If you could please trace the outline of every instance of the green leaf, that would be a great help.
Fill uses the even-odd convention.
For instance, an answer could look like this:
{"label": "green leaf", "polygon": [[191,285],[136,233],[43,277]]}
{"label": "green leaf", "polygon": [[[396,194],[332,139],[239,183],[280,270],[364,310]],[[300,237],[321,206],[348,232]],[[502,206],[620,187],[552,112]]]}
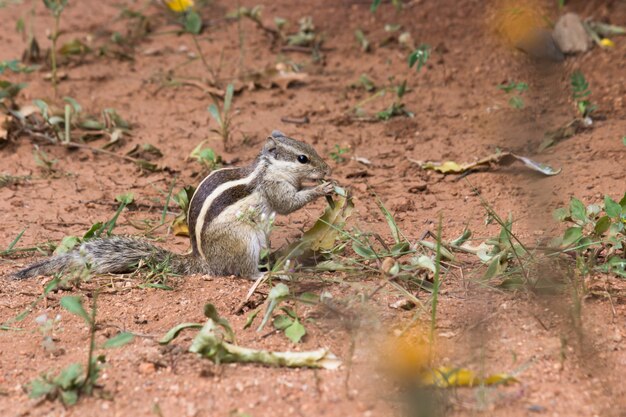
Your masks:
{"label": "green leaf", "polygon": [[62,390],[60,393],[61,400],[63,404],[67,406],[71,406],[76,404],[78,400],[78,391],[77,389],[73,389],[71,390]]}
{"label": "green leaf", "polygon": [[257,316],[260,310],[258,309],[248,315],[246,322],[243,328],[244,329],[245,329],[249,328],[252,324],[254,320]]}
{"label": "green leaf", "polygon": [[561,222],[566,220],[570,215],[569,213],[569,209],[565,208],[566,207],[562,207],[557,209],[552,212],[552,218],[557,221]]}
{"label": "green leaf", "polygon": [[563,239],[562,245],[565,246],[569,246],[581,239],[583,234],[582,228],[578,226],[574,226],[576,227],[571,227],[566,230],[564,234]]}
{"label": "green leaf", "polygon": [[519,96],[515,95],[509,98],[509,105],[513,108],[517,109],[521,109],[524,108],[524,103],[523,99]]}
{"label": "green leaf", "polygon": [[320,301],[320,297],[316,294],[311,292],[305,292],[301,294],[300,294],[298,298],[298,301],[308,304],[316,304]]}
{"label": "green leaf", "polygon": [[485,280],[489,280],[498,276],[505,270],[508,265],[506,261],[502,262],[502,259],[506,259],[506,252],[502,252],[497,255],[493,257],[485,274],[483,278]]}
{"label": "green leaf", "polygon": [[400,231],[394,218],[392,214],[389,212],[380,199],[379,198],[378,202],[380,210],[383,212],[389,228],[394,239],[396,244],[401,242]]}
{"label": "green leaf", "polygon": [[9,245],[7,248],[6,252],[8,252],[12,251],[12,250],[19,241],[25,232],[26,230],[26,228],[24,228]]}
{"label": "green leaf", "polygon": [[47,381],[42,378],[38,378],[30,382],[30,388],[29,397],[34,399],[38,398],[52,394],[56,391],[56,386],[53,384]]}
{"label": "green leaf", "polygon": [[128,192],[128,193],[121,194],[115,197],[116,201],[117,201],[125,205],[128,205],[132,203],[134,199],[134,196],[132,192]]}
{"label": "green leaf", "polygon": [[55,378],[53,382],[57,385],[63,390],[68,390],[78,385],[79,385],[83,372],[82,366],[78,363],[72,363],[62,370],[59,375]]}
{"label": "green leaf", "polygon": [[117,335],[109,339],[104,343],[102,347],[106,349],[107,348],[114,348],[123,346],[133,341],[134,339],[134,334],[129,332],[122,332]]}
{"label": "green leaf", "polygon": [[214,119],[221,127],[222,124],[222,119],[219,111],[215,104],[211,104],[208,108],[208,111],[210,114]]}
{"label": "green leaf", "polygon": [[306,333],[306,330],[302,324],[301,324],[297,318],[289,327],[284,330],[285,335],[294,343],[299,343],[302,338]]}
{"label": "green leaf", "polygon": [[90,119],[85,119],[79,122],[79,126],[84,129],[89,130],[103,130],[107,127],[104,124],[97,120],[89,118]]}
{"label": "green leaf", "polygon": [[173,291],[173,287],[160,283],[146,283],[144,284],[139,284],[138,287],[143,289],[148,288],[153,288],[161,290],[169,291]]}
{"label": "green leaf", "polygon": [[48,113],[49,115],[49,107],[47,103],[42,100],[38,99],[33,100],[33,102],[39,110],[43,117],[46,122],[49,118]]}
{"label": "green leaf", "polygon": [[60,244],[56,248],[53,253],[55,255],[66,253],[70,251],[77,245],[80,243],[80,238],[73,236],[66,236],[62,238]]}
{"label": "green leaf", "polygon": [[274,318],[272,323],[275,329],[280,330],[284,330],[291,326],[294,321],[289,315],[281,315],[274,317]]}
{"label": "green leaf", "polygon": [[427,44],[420,44],[417,49],[410,54],[408,58],[408,62],[409,68],[413,67],[417,62],[416,69],[419,72],[429,59],[430,53],[430,46]]}
{"label": "green leaf", "polygon": [[266,311],[262,321],[257,331],[261,331],[269,319],[272,313],[279,303],[289,296],[289,288],[283,283],[279,283],[270,290],[268,297],[269,304]]}
{"label": "green leaf", "polygon": [[175,326],[168,331],[158,342],[160,344],[169,344],[172,340],[176,338],[182,330],[189,328],[202,328],[204,324],[198,323],[182,323]]}
{"label": "green leaf", "polygon": [[606,232],[609,228],[611,224],[611,220],[610,220],[609,216],[602,216],[596,223],[594,229],[595,234],[600,235],[601,235]]}
{"label": "green leaf", "polygon": [[581,221],[586,223],[587,219],[586,214],[586,209],[584,205],[581,201],[574,197],[572,197],[570,201],[570,210],[572,219]]}
{"label": "green leaf", "polygon": [[622,209],[621,205],[613,200],[608,196],[604,197],[605,210],[606,214],[610,217],[616,219],[620,217],[622,213]]}
{"label": "green leaf", "polygon": [[94,224],[90,227],[90,228],[84,235],[82,239],[83,241],[88,240],[94,237],[97,237],[102,233],[104,224],[102,222],[98,222]]}
{"label": "green leaf", "polygon": [[202,22],[201,18],[198,13],[193,10],[190,10],[185,13],[184,20],[184,27],[185,31],[195,35],[199,34],[202,28]]}
{"label": "green leaf", "polygon": [[370,7],[370,11],[373,13],[375,13],[379,6],[381,2],[381,0],[373,0],[371,5]]}
{"label": "green leaf", "polygon": [[361,245],[355,242],[353,242],[352,247],[355,252],[362,257],[368,259],[374,259],[376,258],[376,254],[374,251],[367,247]]}
{"label": "green leaf", "polygon": [[82,111],[82,107],[81,106],[74,98],[70,97],[64,97],[63,100],[69,103],[72,107],[75,113],[79,113]]}
{"label": "green leaf", "polygon": [[624,212],[626,209],[626,192],[622,198],[619,203],[623,210]]}
{"label": "green leaf", "polygon": [[83,367],[78,363],[73,363],[65,367],[54,380],[54,384],[59,386],[63,390],[68,390],[75,387],[80,384],[80,381],[83,374]]}
{"label": "green leaf", "polygon": [[82,303],[81,297],[77,296],[65,296],[61,298],[60,303],[61,306],[71,313],[83,318],[88,325],[91,325],[91,318],[84,309]]}
{"label": "green leaf", "polygon": [[234,85],[231,83],[229,83],[226,88],[225,94],[224,98],[223,113],[227,115],[229,113],[234,93]]}
{"label": "green leaf", "polygon": [[276,301],[281,300],[288,296],[289,294],[289,290],[288,286],[283,283],[279,283],[271,289],[269,293],[268,298],[270,301]]}
{"label": "green leaf", "polygon": [[391,255],[396,256],[400,256],[404,254],[410,249],[410,245],[409,242],[400,242],[391,247],[390,250]]}
{"label": "green leaf", "polygon": [[220,316],[217,310],[213,304],[207,303],[204,307],[204,316],[212,320],[223,328],[229,336],[230,340],[235,341],[235,335],[230,324],[227,319]]}

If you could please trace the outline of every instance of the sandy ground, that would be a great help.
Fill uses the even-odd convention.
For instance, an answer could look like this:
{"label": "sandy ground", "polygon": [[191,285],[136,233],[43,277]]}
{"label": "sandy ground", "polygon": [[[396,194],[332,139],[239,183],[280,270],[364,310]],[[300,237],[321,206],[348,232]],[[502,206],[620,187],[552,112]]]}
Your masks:
{"label": "sandy ground", "polygon": [[[110,150],[122,156],[137,144],[154,144],[164,153],[155,162],[168,170],[147,174],[128,161],[83,149],[72,150],[22,137],[0,149],[1,172],[32,177],[27,181],[0,188],[0,247],[5,249],[24,228],[19,248],[84,233],[93,223],[111,218],[118,206],[114,196],[131,191],[136,202],[121,214],[116,233],[139,234],[135,225],[144,220],[159,221],[170,184],[176,178],[175,189],[201,181],[200,165],[186,157],[204,139],[229,164],[246,164],[256,156],[266,136],[275,128],[312,144],[333,166],[333,178],[353,190],[356,208],[349,225],[380,233],[391,241],[377,197],[392,211],[401,229],[413,242],[442,221],[444,237],[455,238],[467,225],[477,238],[498,234],[497,224],[486,225],[485,200],[500,216],[514,215],[516,236],[534,245],[556,229],[550,213],[575,195],[588,205],[607,194],[617,200],[624,194],[626,149],[621,139],[626,133],[626,41],[616,37],[616,47],[567,58],[563,63],[539,67],[496,34],[491,23],[497,9],[495,3],[470,0],[430,2],[412,0],[401,13],[385,2],[374,15],[365,1],[278,2],[265,4],[262,17],[269,27],[276,16],[287,19],[295,31],[299,17],[310,16],[323,39],[322,59],[316,62],[308,52],[283,50],[252,22],[227,20],[223,17],[233,6],[221,1],[198,7],[207,26],[197,40],[213,74],[199,61],[191,36],[177,33],[177,27],[157,2],[71,2],[63,14],[61,44],[75,38],[100,46],[115,30],[125,34],[132,21],[118,17],[124,8],[143,11],[153,30],[126,52],[130,59],[92,54],[60,63],[67,76],[59,85],[58,97],[71,96],[92,114],[111,107],[133,124],[132,134]],[[307,336],[296,347],[279,331],[243,329],[248,314],[234,314],[251,282],[229,277],[171,277],[172,291],[138,288],[138,278],[99,278],[76,289],[51,293],[19,325],[20,331],[0,331],[0,414],[4,416],[92,415],[233,416],[374,416],[401,413],[395,387],[376,368],[377,343],[390,329],[416,319],[429,323],[428,310],[401,311],[388,306],[404,297],[388,286],[363,302],[380,281],[377,273],[357,277],[329,274],[292,285],[292,291],[327,291],[351,314],[342,315],[321,306],[296,305],[300,316],[307,319]],[[504,291],[479,279],[484,271],[469,257],[445,276],[439,300],[436,332],[441,342],[441,362],[491,372],[518,372],[519,383],[506,387],[447,390],[448,415],[549,416],[625,416],[626,404],[622,373],[626,366],[624,345],[626,301],[624,280],[596,275],[587,284],[591,290],[582,300],[581,327],[572,325],[572,297]],[[203,321],[202,306],[210,301],[232,324],[241,345],[278,350],[305,350],[327,347],[345,362],[339,371],[273,369],[250,365],[215,365],[186,351],[194,332],[187,332],[164,348],[155,341],[176,323]],[[70,294],[88,297],[97,286],[102,288],[98,304],[98,343],[124,329],[139,335],[132,344],[106,352],[107,363],[100,380],[104,389],[67,410],[57,402],[29,400],[26,387],[35,377],[87,359],[88,331],[83,322],[59,307],[60,297]],[[216,74],[222,86],[235,77],[274,67],[278,62],[298,64],[308,76],[302,83],[283,88],[244,90],[234,99],[234,132],[228,148],[209,130],[216,127],[207,110],[213,99],[197,85]],[[473,161],[499,149],[513,151],[563,170],[559,175],[545,178],[514,164],[461,178],[422,170],[414,161],[439,160]],[[404,106],[415,115],[376,123],[356,120],[352,109],[370,94],[353,86],[364,73],[379,86],[408,80]],[[576,116],[568,81],[575,68],[586,74],[599,117],[591,128],[541,153],[536,153],[546,131],[563,125]],[[41,294],[45,280],[3,281],[0,287],[0,323],[15,317]],[[26,43],[13,28],[31,6],[12,4],[0,9],[0,61],[20,57]],[[407,67],[408,51],[396,42],[386,42],[385,24],[400,24],[416,42],[433,46],[432,56],[420,73]],[[277,222],[274,247],[296,238],[318,217],[325,203],[319,201]],[[11,80],[29,83],[17,99],[21,106],[39,98],[54,104],[54,92],[44,69],[28,74],[3,74]],[[568,2],[567,10],[622,25],[626,22],[626,2]],[[36,3],[33,29],[43,49],[51,47],[45,35],[54,23],[42,4]],[[499,83],[527,81],[524,109],[512,109]],[[58,350],[51,354],[42,345],[43,335],[36,317],[63,317],[52,333]],[[155,232],[162,246],[177,252],[187,251],[188,241],[161,228]],[[55,174],[43,175],[33,157],[35,143],[57,162]],[[0,258],[0,277],[34,260],[30,257]],[[392,104],[389,94],[363,106],[371,115]],[[373,46],[370,53],[361,52],[353,31],[361,28]],[[349,149],[344,163],[329,160],[336,146]],[[545,11],[552,21],[559,16],[555,1]],[[428,306],[429,294],[419,290],[413,293]],[[309,124],[285,123],[285,118],[305,118]],[[268,288],[253,298],[259,306]],[[351,157],[368,158],[370,165],[359,163]],[[194,80],[195,85],[167,81]],[[88,143],[100,147],[107,138]]]}

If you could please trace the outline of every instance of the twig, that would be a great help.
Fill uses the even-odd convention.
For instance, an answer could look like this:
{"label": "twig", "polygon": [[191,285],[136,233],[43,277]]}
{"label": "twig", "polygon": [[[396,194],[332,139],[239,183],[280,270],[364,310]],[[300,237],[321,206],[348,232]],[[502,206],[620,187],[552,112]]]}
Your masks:
{"label": "twig", "polygon": [[307,116],[301,117],[290,117],[286,116],[288,117],[281,117],[281,122],[285,123],[289,123],[298,125],[303,124],[307,124],[311,122]]}

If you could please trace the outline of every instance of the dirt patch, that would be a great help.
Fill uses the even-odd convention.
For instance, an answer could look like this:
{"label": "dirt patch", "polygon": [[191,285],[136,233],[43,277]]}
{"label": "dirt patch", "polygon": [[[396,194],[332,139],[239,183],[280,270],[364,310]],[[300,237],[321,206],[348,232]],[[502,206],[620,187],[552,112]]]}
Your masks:
{"label": "dirt patch", "polygon": [[[200,166],[186,157],[203,140],[229,163],[246,164],[256,156],[265,138],[274,128],[309,142],[332,163],[334,179],[354,190],[356,209],[350,224],[389,236],[377,197],[391,209],[401,229],[412,241],[435,229],[441,215],[444,236],[457,237],[467,225],[478,236],[493,236],[500,230],[494,223],[486,225],[482,197],[502,216],[513,213],[515,233],[526,242],[538,243],[555,229],[550,213],[575,195],[586,204],[597,203],[606,193],[617,200],[624,194],[626,149],[621,139],[626,133],[625,41],[617,37],[614,49],[596,49],[558,65],[536,66],[522,53],[508,47],[491,29],[492,6],[479,1],[463,0],[453,2],[409,2],[401,13],[385,2],[374,15],[368,2],[356,1],[301,3],[280,1],[265,5],[262,20],[269,25],[275,15],[287,19],[295,31],[299,17],[310,16],[324,39],[321,61],[302,51],[281,51],[252,21],[223,19],[231,4],[215,1],[199,9],[207,28],[198,38],[203,54],[222,80],[285,62],[299,65],[308,75],[306,81],[287,88],[245,90],[234,99],[234,134],[228,150],[208,129],[217,127],[207,111],[212,97],[192,84],[180,84],[174,80],[205,80],[209,75],[200,59],[189,60],[196,50],[191,36],[178,34],[162,8],[152,2],[140,11],[152,21],[152,33],[136,42],[128,60],[121,55],[90,56],[61,65],[68,77],[59,84],[58,97],[73,96],[89,113],[112,107],[133,124],[132,135],[112,150],[121,156],[138,144],[150,143],[164,152],[158,163],[169,171],[148,174],[126,160],[84,150],[38,143],[51,159],[56,159],[56,173],[44,177],[33,159],[34,142],[24,136],[0,149],[1,171],[31,179],[0,188],[0,247],[6,248],[23,229],[20,247],[82,234],[95,222],[110,219],[118,206],[114,196],[131,191],[137,201],[121,214],[116,233],[140,233],[133,225],[160,219],[167,191],[176,177],[176,188],[201,181]],[[390,415],[400,407],[381,393],[388,382],[372,370],[374,342],[390,328],[417,318],[428,321],[428,315],[388,307],[403,296],[388,285],[366,302],[361,301],[380,283],[377,274],[347,280],[330,274],[322,287],[360,318],[355,321],[321,307],[303,307],[298,313],[309,320],[304,342],[295,346],[279,332],[243,329],[247,315],[233,314],[251,285],[247,280],[218,277],[172,278],[173,291],[138,288],[132,279],[101,278],[71,292],[50,293],[19,326],[21,331],[0,331],[0,411],[1,415],[225,415]],[[626,365],[623,337],[626,332],[625,281],[601,274],[586,284],[591,290],[582,305],[582,326],[572,325],[571,298],[508,292],[483,285],[475,262],[447,275],[440,292],[436,332],[442,342],[442,362],[493,372],[519,372],[520,383],[507,388],[457,389],[448,396],[451,414],[623,416],[625,392],[620,372]],[[203,322],[202,306],[209,301],[232,323],[240,344],[276,350],[329,348],[345,362],[339,371],[289,370],[247,365],[216,365],[186,352],[193,332],[185,333],[170,347],[160,347],[155,340],[179,322]],[[123,329],[140,335],[131,345],[107,352],[107,364],[100,380],[107,395],[83,398],[74,408],[28,399],[26,387],[38,375],[86,360],[88,331],[83,322],[58,307],[63,294],[88,295],[97,283],[106,287],[99,301],[100,340]],[[123,7],[140,10],[140,4],[97,3],[71,1],[62,18],[63,39],[109,39],[115,31],[125,33],[129,20],[118,18]],[[514,165],[461,178],[423,170],[413,161],[440,160],[470,161],[490,154],[500,147],[564,169],[557,177],[541,177]],[[364,73],[378,86],[408,80],[403,106],[415,115],[375,123],[355,119],[353,108],[370,94],[353,86]],[[544,132],[563,125],[576,116],[568,80],[573,69],[580,69],[589,82],[599,117],[591,128],[537,155]],[[0,323],[15,317],[42,293],[41,281],[3,281],[0,291]],[[397,43],[386,43],[385,24],[400,24],[416,42],[433,45],[433,55],[420,72],[407,68],[407,50]],[[21,57],[25,43],[12,24],[26,14],[26,5],[11,4],[2,9],[4,25],[0,29],[0,61]],[[325,204],[321,200],[292,215],[278,219],[274,246],[296,239],[318,216]],[[52,85],[43,79],[44,70],[10,76],[12,81],[28,82],[17,101],[24,104],[39,98],[54,103]],[[566,9],[624,25],[626,5],[621,1],[596,6],[574,3]],[[44,349],[37,317],[62,315],[60,327],[55,330],[56,357]],[[499,83],[527,81],[524,109],[513,109]],[[49,13],[38,2],[34,10],[34,32],[44,49],[50,47],[44,33],[53,25]],[[188,239],[174,236],[162,228],[155,233],[162,246],[180,253],[188,250]],[[0,258],[0,275],[7,275],[35,258]],[[393,93],[362,106],[370,115],[391,105]],[[353,32],[361,28],[374,48],[370,53],[362,52]],[[329,160],[336,146],[349,149],[346,163]],[[296,124],[281,121],[306,117],[310,123]],[[428,306],[431,296],[418,291],[417,297]],[[548,11],[550,19],[559,15],[554,3]],[[107,138],[89,144],[102,147]]]}

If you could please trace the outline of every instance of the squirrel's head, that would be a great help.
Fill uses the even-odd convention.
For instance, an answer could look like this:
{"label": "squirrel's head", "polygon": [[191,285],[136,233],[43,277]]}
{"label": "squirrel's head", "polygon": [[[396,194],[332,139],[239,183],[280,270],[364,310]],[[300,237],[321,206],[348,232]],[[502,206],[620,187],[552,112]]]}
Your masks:
{"label": "squirrel's head", "polygon": [[282,132],[274,130],[268,139],[260,155],[269,162],[271,168],[291,178],[298,183],[304,180],[320,180],[325,178],[330,175],[331,169],[310,145],[295,139],[287,137]]}

